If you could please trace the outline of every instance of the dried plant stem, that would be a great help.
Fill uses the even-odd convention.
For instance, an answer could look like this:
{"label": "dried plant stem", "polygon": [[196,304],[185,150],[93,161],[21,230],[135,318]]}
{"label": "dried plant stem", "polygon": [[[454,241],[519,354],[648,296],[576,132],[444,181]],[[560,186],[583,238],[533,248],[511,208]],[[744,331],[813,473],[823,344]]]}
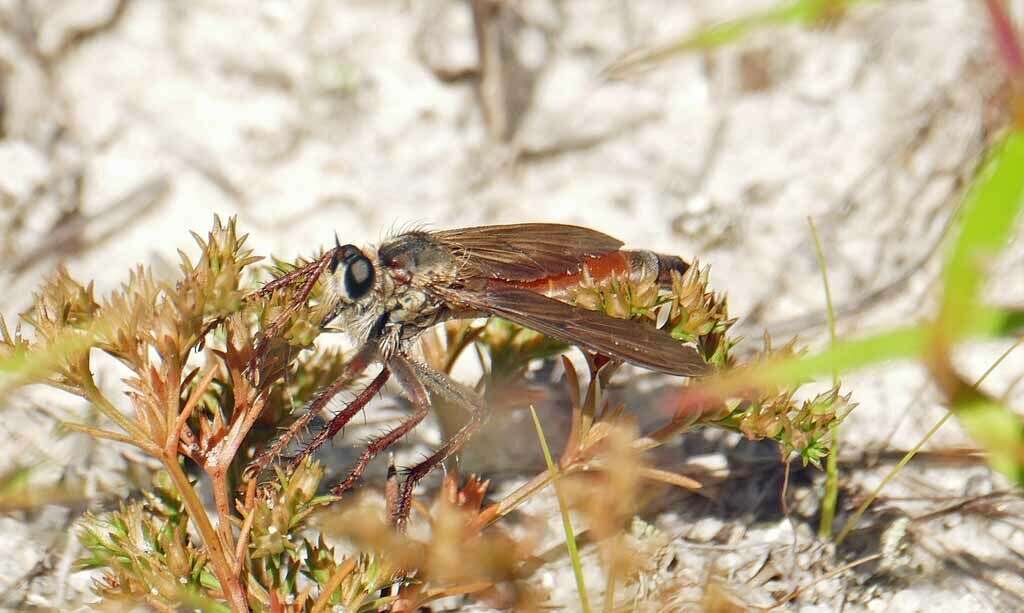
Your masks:
{"label": "dried plant stem", "polygon": [[537,475],[519,487],[510,494],[481,513],[481,517],[485,517],[487,521],[485,525],[489,525],[510,513],[528,500],[539,491],[556,480],[584,469],[578,465],[564,467],[556,473],[548,470]]}
{"label": "dried plant stem", "polygon": [[230,489],[228,472],[232,461],[235,457],[242,442],[262,410],[264,403],[262,399],[250,404],[244,404],[236,408],[235,418],[227,435],[218,445],[216,451],[207,456],[204,469],[211,479],[215,504],[218,516],[218,527],[217,531],[225,552],[224,556],[230,568],[237,568],[239,563],[231,557],[235,547],[235,542],[231,522],[232,499]]}
{"label": "dried plant stem", "polygon": [[175,424],[165,446],[165,453],[169,456],[175,452],[183,430],[189,417],[201,398],[205,393],[217,372],[217,368],[211,368],[199,383],[176,418]]}
{"label": "dried plant stem", "polygon": [[[96,428],[73,422],[62,422],[62,426],[67,429],[72,431],[84,433],[94,437],[132,445],[138,447],[140,446],[136,440],[127,435],[102,429]],[[149,451],[144,446],[144,450]]]}
{"label": "dried plant stem", "polygon": [[213,464],[222,472],[226,473],[228,467],[236,455],[246,436],[262,412],[266,399],[260,398],[250,404],[246,403],[236,407],[235,415],[240,416],[234,419],[229,432],[220,445]]}
{"label": "dried plant stem", "polygon": [[161,370],[167,384],[163,394],[164,413],[161,420],[153,420],[159,424],[159,429],[150,430],[154,433],[155,442],[163,442],[166,448],[171,449],[167,453],[168,457],[176,455],[179,436],[176,426],[182,407],[180,398],[183,367],[181,361],[170,356],[164,362]]}
{"label": "dried plant stem", "polygon": [[882,558],[883,554],[878,553],[869,555],[839,567],[825,574],[815,578],[811,583],[797,587],[770,606],[765,610],[774,610],[779,608],[792,601],[809,588],[824,581],[828,580],[840,574],[863,564]]}
{"label": "dried plant stem", "polygon": [[232,571],[233,566],[230,562],[217,531],[213,527],[202,503],[178,462],[177,456],[163,458],[163,462],[182,499],[190,517],[203,540],[215,575],[220,583],[224,596],[234,613],[244,613],[249,610],[243,585]]}
{"label": "dried plant stem", "polygon": [[703,487],[701,483],[693,479],[680,474],[669,471],[643,466],[637,468],[639,477],[644,479],[661,482],[688,490],[698,490]]}
{"label": "dried plant stem", "polygon": [[245,502],[243,508],[245,518],[239,532],[235,553],[234,568],[233,570],[236,575],[240,575],[245,561],[245,552],[248,545],[255,516],[255,493],[257,482],[251,479],[247,484]]}
{"label": "dried plant stem", "polygon": [[238,562],[234,558],[233,553],[235,546],[235,541],[231,523],[231,513],[232,499],[226,472],[221,471],[216,475],[211,475],[212,487],[218,518],[217,530],[223,546],[225,554],[232,569],[238,568]]}

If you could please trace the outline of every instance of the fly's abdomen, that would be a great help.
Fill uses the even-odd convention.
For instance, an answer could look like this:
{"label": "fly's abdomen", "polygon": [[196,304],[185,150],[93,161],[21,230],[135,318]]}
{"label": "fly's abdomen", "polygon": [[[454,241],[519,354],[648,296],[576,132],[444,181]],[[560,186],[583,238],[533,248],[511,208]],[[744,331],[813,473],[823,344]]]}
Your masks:
{"label": "fly's abdomen", "polygon": [[661,285],[670,285],[673,271],[683,274],[690,268],[690,264],[681,257],[656,253],[651,251],[642,251],[638,250],[622,252],[628,255],[629,260],[630,276],[633,281],[654,280]]}
{"label": "fly's abdomen", "polygon": [[691,265],[678,256],[666,255],[644,250],[617,251],[583,261],[578,268],[564,273],[527,281],[510,282],[498,280],[491,281],[493,286],[505,284],[542,293],[549,296],[556,296],[581,283],[585,277],[598,281],[617,276],[626,276],[634,282],[652,281],[662,285],[670,285],[672,272],[685,273]]}

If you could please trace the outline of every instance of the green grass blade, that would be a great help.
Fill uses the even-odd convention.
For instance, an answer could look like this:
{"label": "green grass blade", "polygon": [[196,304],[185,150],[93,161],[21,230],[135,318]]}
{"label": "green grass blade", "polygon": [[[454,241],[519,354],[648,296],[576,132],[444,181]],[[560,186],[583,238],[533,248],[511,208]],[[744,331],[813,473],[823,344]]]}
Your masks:
{"label": "green grass blade", "polygon": [[[908,451],[847,520],[835,541],[837,545],[841,544],[849,534],[857,525],[865,512],[877,498],[881,492],[943,426],[955,413],[949,411],[938,420],[912,449]],[[975,387],[980,386],[985,380],[1015,349],[1021,345],[1024,339],[1021,339],[1009,347],[978,379],[975,383]]]}
{"label": "green grass blade", "polygon": [[[784,385],[799,383],[831,375],[834,371],[841,374],[895,360],[914,359],[923,357],[928,349],[933,327],[925,325],[892,328],[873,335],[855,339],[841,340],[831,347],[816,354],[771,362],[754,368],[753,376],[756,382],[770,383]],[[1011,336],[1024,329],[1024,311],[979,307],[975,312],[973,320],[966,323],[960,337],[980,340]],[[749,384],[751,374],[743,374],[743,379]],[[742,381],[736,381],[736,389],[742,389]]]}
{"label": "green grass blade", "polygon": [[916,358],[924,352],[929,336],[929,328],[925,326],[909,326],[890,329],[874,335],[856,339],[839,341],[829,348],[815,355],[793,358],[767,364],[756,369],[755,376],[758,380],[785,385],[796,384],[836,373],[843,373],[894,360]]}
{"label": "green grass blade", "polygon": [[[838,341],[831,347],[816,354],[769,360],[712,377],[681,392],[683,399],[706,397],[708,393],[718,397],[728,397],[759,386],[799,384],[831,375],[834,371],[841,374],[892,361],[921,359],[930,346],[932,327],[929,323],[890,329],[862,338]],[[1024,329],[1024,311],[983,307],[977,310],[962,336],[979,340],[1011,336]]]}
{"label": "green grass blade", "polygon": [[621,76],[635,69],[663,62],[685,53],[710,49],[732,43],[759,29],[794,24],[812,24],[820,22],[830,16],[840,14],[853,5],[879,1],[877,0],[798,0],[717,24],[698,29],[650,50],[626,57],[607,68],[605,73],[614,78]]}
{"label": "green grass blade", "polygon": [[986,448],[990,465],[1019,484],[1024,482],[1024,423],[1019,416],[1002,404],[959,379],[952,366],[949,354],[951,344],[973,326],[979,311],[983,309],[981,296],[992,262],[1006,246],[1013,234],[1024,199],[1024,131],[1016,130],[1010,132],[994,147],[969,190],[961,211],[960,232],[952,246],[944,273],[944,297],[931,345],[933,354],[925,358],[950,401],[950,408],[970,437]]}
{"label": "green grass blade", "polygon": [[1024,424],[1019,417],[1000,403],[979,394],[968,400],[959,401],[953,409],[958,420],[971,437],[988,450],[988,463],[996,470],[1008,476],[1018,485],[1024,483],[1024,461],[1021,451],[1024,446]]}
{"label": "green grass blade", "polygon": [[[838,458],[840,443],[840,425],[838,421],[830,427],[830,434],[832,441],[826,465],[826,481],[818,533],[820,538],[830,538],[833,530],[833,523],[836,511],[838,498]],[[834,346],[837,339],[835,314],[828,275],[828,271],[823,249],[820,238],[812,218],[808,216],[808,222],[815,246],[816,256],[822,276],[822,281],[826,304],[826,310],[829,330],[830,346]],[[838,372],[833,370],[832,377],[834,387],[838,387],[839,381]]]}
{"label": "green grass blade", "polygon": [[568,504],[558,482],[559,469],[554,462],[541,425],[533,406],[531,406],[530,410],[548,469],[553,478],[552,482],[560,508],[567,547],[576,580],[581,608],[584,613],[590,613],[591,610],[584,580],[581,562],[569,511]]}

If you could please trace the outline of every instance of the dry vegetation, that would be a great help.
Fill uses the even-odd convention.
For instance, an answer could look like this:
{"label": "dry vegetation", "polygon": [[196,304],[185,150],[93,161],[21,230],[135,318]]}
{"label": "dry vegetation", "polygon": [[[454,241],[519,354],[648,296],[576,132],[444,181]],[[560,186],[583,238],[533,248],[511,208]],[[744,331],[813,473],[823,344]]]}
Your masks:
{"label": "dry vegetation", "polygon": [[[557,478],[603,551],[610,592],[617,581],[629,588],[618,593],[631,595],[644,566],[623,535],[644,502],[642,480],[698,488],[700,483],[646,463],[644,454],[682,432],[701,427],[731,428],[751,439],[768,438],[780,442],[784,453],[817,465],[827,453],[828,431],[848,402],[834,390],[804,401],[795,400],[795,388],[768,386],[683,411],[654,431],[641,433],[623,406],[608,402],[601,393],[619,364],[600,357],[589,360],[590,372],[582,382],[569,361],[563,361],[572,400],[573,427],[555,470],[544,472],[506,496],[485,504],[486,483],[449,474],[434,509],[422,511],[430,529],[422,541],[399,535],[381,521],[386,509],[344,500],[316,530],[308,522],[318,509],[337,500],[317,495],[323,472],[317,464],[298,460],[266,482],[257,471],[244,471],[253,451],[261,452],[269,435],[308,415],[301,408],[339,376],[345,357],[313,346],[327,310],[320,281],[310,274],[260,288],[246,269],[256,261],[231,223],[217,223],[207,239],[196,238],[201,253],[194,263],[183,253],[179,278],[162,283],[141,267],[119,291],[101,301],[62,270],[41,288],[22,320],[32,328],[32,340],[5,332],[5,359],[25,359],[20,385],[43,383],[84,398],[117,429],[68,422],[64,427],[135,447],[163,465],[143,499],[84,520],[82,540],[89,554],[80,567],[106,569],[96,588],[107,598],[136,599],[167,610],[187,602],[225,602],[234,610],[318,610],[338,603],[353,611],[389,604],[397,610],[413,610],[436,598],[473,592],[499,606],[539,606],[543,597],[520,583],[536,569],[529,541],[517,542],[503,525],[503,518]],[[574,294],[575,303],[617,317],[638,317],[663,326],[682,342],[694,343],[707,361],[722,369],[733,366],[725,302],[707,289],[707,269],[693,267],[667,290],[614,278],[600,283],[588,280]],[[505,322],[447,324],[447,343],[433,342],[431,361],[449,365],[472,343],[488,366],[477,387],[499,402],[501,393],[521,397],[529,363],[559,354],[567,348]],[[124,393],[132,409],[126,417],[94,381],[92,361],[97,350],[119,360],[131,373]],[[344,559],[325,543],[324,535],[354,542],[357,550]],[[215,514],[207,515],[194,472],[201,471],[214,499]],[[308,304],[297,300],[302,285],[315,281]],[[396,594],[381,596],[378,590],[397,581],[403,584]]]}
{"label": "dry vegetation", "polygon": [[[1024,377],[1010,357],[1020,342],[1019,245],[1008,253],[1024,188],[1024,58],[1017,30],[1000,0],[983,2],[988,48],[891,126],[886,153],[851,180],[820,187],[812,170],[800,177],[827,207],[802,206],[822,230],[773,232],[774,216],[786,216],[792,182],[766,171],[742,190],[743,207],[689,196],[708,189],[727,143],[757,151],[756,122],[778,127],[753,101],[797,80],[792,71],[814,53],[776,50],[778,36],[868,38],[884,56],[878,16],[910,8],[850,0],[797,0],[651,44],[632,35],[641,48],[609,63],[597,38],[568,36],[570,7],[477,0],[436,4],[418,13],[408,45],[420,69],[448,89],[466,86],[473,111],[442,118],[427,104],[399,139],[430,141],[415,125],[477,126],[486,156],[459,139],[473,165],[457,168],[443,194],[458,206],[491,210],[528,185],[586,184],[610,172],[601,151],[618,160],[660,149],[673,126],[671,108],[602,118],[601,129],[563,132],[535,126],[544,79],[568,57],[587,66],[603,56],[602,80],[677,78],[668,66],[695,55],[710,87],[742,92],[720,118],[696,167],[642,163],[643,183],[658,182],[663,225],[703,256],[733,249],[735,270],[696,265],[665,289],[616,279],[584,282],[570,298],[577,305],[660,327],[697,349],[715,372],[702,381],[665,380],[592,354],[573,362],[573,348],[502,320],[453,322],[422,335],[421,359],[443,373],[472,362],[470,383],[495,407],[491,425],[465,453],[488,458],[473,476],[454,460],[418,489],[408,531],[389,523],[402,470],[394,459],[341,498],[327,494],[351,465],[337,451],[361,448],[361,437],[343,429],[331,445],[319,425],[342,407],[325,392],[378,394],[371,377],[351,374],[351,357],[320,325],[331,306],[310,268],[330,252],[283,260],[247,246],[244,234],[298,223],[314,209],[379,221],[380,207],[344,190],[320,196],[311,209],[263,218],[253,204],[266,184],[245,185],[235,163],[167,131],[158,139],[174,161],[89,199],[104,176],[100,160],[132,134],[132,122],[107,124],[98,136],[70,92],[76,54],[119,28],[138,3],[113,0],[104,12],[52,35],[46,3],[0,3],[0,143],[26,142],[47,162],[31,190],[16,193],[0,180],[0,250],[10,291],[3,308],[21,315],[1,327],[0,388],[14,450],[0,475],[0,507],[12,552],[26,526],[43,525],[46,555],[28,569],[0,567],[0,606],[61,606],[97,595],[112,608],[141,603],[155,610],[411,611],[426,607],[669,611],[867,605],[909,609],[950,605],[1002,611],[1024,606],[1020,532],[1023,429],[1013,409]],[[393,159],[391,116],[371,125],[389,137],[362,139],[351,117],[365,118],[376,93],[358,43],[338,49],[317,28],[330,2],[313,2],[303,14],[302,58],[316,70],[292,74],[293,60],[220,58],[223,74],[295,101],[300,111],[281,126],[244,128],[256,177],[319,147],[382,149],[388,171],[371,200],[399,183],[417,196],[405,213],[419,212],[419,194],[439,191],[414,179],[440,168],[435,157]],[[172,266],[102,266],[105,278],[128,279],[115,291],[101,291],[57,264],[125,249],[116,241],[159,209],[181,177],[192,174],[240,216],[215,226]],[[897,444],[871,430],[882,413],[906,415],[922,434]],[[5,107],[9,75],[28,75],[40,102],[28,109]],[[846,93],[814,86],[796,93],[821,117]],[[432,407],[442,435],[457,430],[466,416],[437,397]],[[828,348],[815,352],[759,335],[814,337],[828,323]],[[55,469],[51,448],[87,439],[85,455]],[[186,38],[167,37],[177,60],[203,74]],[[918,367],[894,388],[878,365],[894,360]],[[785,260],[769,269],[751,245],[777,240]],[[746,313],[729,313],[721,286],[746,291]],[[843,86],[859,89],[872,78],[870,53]],[[85,595],[71,593],[66,577],[77,569],[90,579]],[[612,188],[603,194],[634,221],[635,209]],[[809,315],[771,322],[787,300]],[[987,342],[969,367],[963,358],[966,340]],[[190,11],[174,9],[171,32],[186,32]],[[890,326],[869,336],[855,336],[866,319]],[[370,413],[396,408],[379,402],[366,411],[371,428],[388,421]],[[572,181],[554,171],[539,182],[531,172],[567,165]],[[329,158],[318,167],[345,171],[357,163]],[[934,443],[936,431],[954,425],[951,445]],[[400,465],[431,445],[399,449]],[[289,200],[307,177],[286,179]],[[942,412],[934,423],[924,410],[929,403]],[[462,63],[466,42],[479,61]],[[606,146],[625,140],[628,155]]]}

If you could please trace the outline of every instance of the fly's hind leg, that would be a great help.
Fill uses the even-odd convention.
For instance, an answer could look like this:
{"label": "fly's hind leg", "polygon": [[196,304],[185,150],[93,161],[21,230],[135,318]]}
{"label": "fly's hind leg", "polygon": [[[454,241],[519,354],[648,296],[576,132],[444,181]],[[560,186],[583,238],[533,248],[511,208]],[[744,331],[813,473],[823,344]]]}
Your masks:
{"label": "fly's hind leg", "polygon": [[402,528],[410,515],[414,487],[436,467],[461,448],[482,424],[488,415],[487,405],[480,396],[468,388],[456,382],[446,375],[415,362],[409,362],[415,368],[421,382],[433,393],[446,398],[458,404],[468,411],[469,418],[466,424],[446,441],[431,455],[408,470],[406,478],[400,489],[394,511],[393,520],[398,527]]}
{"label": "fly's hind leg", "polygon": [[396,354],[387,360],[386,369],[392,371],[414,407],[414,413],[393,429],[370,441],[345,480],[331,489],[332,494],[339,495],[352,488],[359,480],[372,459],[382,451],[391,446],[414,428],[425,418],[430,406],[429,393],[417,376],[417,369],[412,362],[402,355]]}

